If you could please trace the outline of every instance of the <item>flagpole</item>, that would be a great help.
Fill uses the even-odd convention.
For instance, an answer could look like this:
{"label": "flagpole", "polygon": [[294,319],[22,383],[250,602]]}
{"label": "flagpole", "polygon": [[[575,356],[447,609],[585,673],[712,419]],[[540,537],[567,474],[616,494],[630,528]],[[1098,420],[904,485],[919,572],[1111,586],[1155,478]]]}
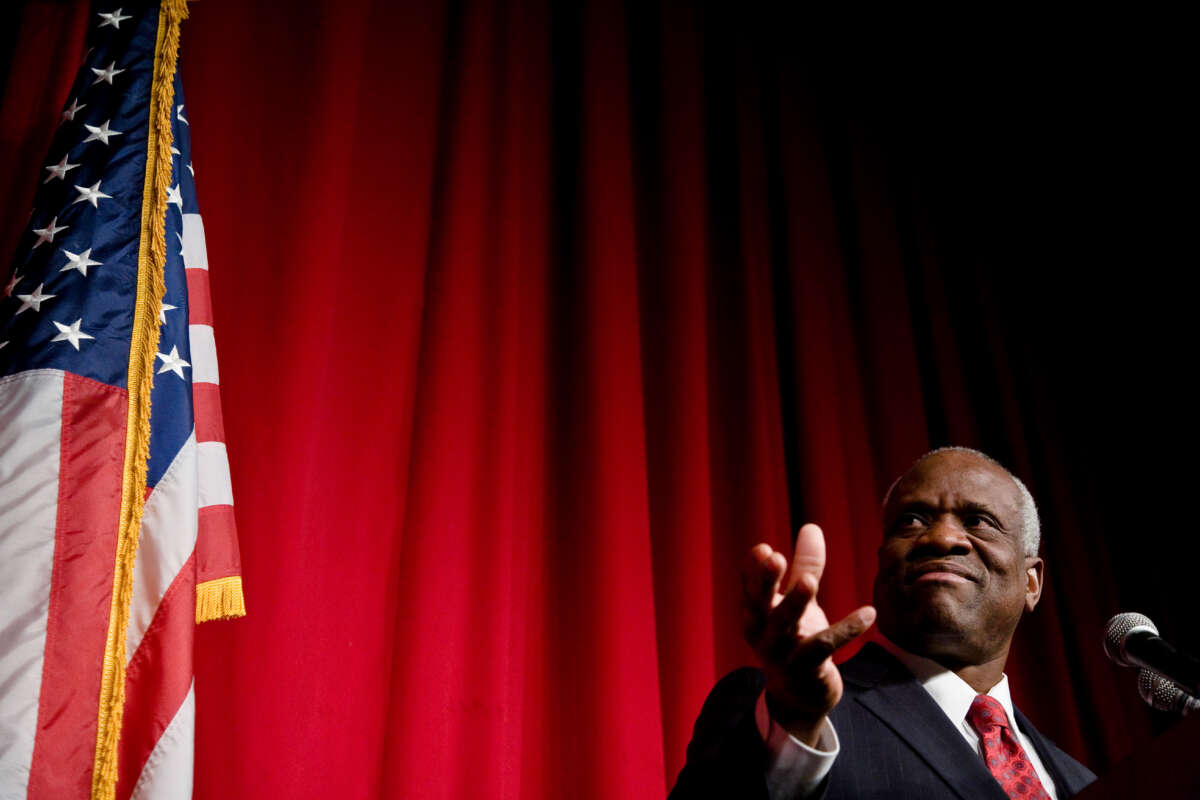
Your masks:
{"label": "flagpole", "polygon": [[133,584],[133,571],[144,504],[150,437],[150,402],[159,337],[159,318],[165,287],[165,221],[168,188],[171,184],[172,109],[181,20],[187,17],[186,0],[162,0],[156,37],[148,130],[146,167],[139,248],[137,293],[128,365],[128,413],[119,528],[113,580],[113,588],[99,700],[97,738],[92,787],[92,800],[114,800],[117,777],[118,748],[125,700],[125,648]]}

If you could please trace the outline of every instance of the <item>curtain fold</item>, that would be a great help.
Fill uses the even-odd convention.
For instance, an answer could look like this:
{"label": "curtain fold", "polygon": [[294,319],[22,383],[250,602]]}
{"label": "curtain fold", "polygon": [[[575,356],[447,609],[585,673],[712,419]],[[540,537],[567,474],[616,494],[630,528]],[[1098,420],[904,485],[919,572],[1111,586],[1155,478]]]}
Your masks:
{"label": "curtain fold", "polygon": [[[1130,548],[1130,530],[1163,531],[1172,509],[1145,506],[1160,488],[1189,489],[1162,461],[1195,431],[1181,402],[1163,405],[1116,381],[1131,374],[1152,394],[1174,391],[1168,372],[1190,349],[1153,326],[1176,310],[1149,276],[1133,296],[1094,270],[1106,241],[1089,215],[1114,197],[1085,182],[1055,204],[1028,187],[1070,157],[1029,131],[1045,97],[1025,70],[995,65],[989,49],[949,67],[900,37],[879,43],[764,4],[484,1],[245,4],[203,0],[184,25],[181,55],[206,228],[249,617],[196,632],[197,797],[662,797],[681,766],[694,717],[716,678],[752,658],[740,635],[738,568],[756,541],[786,550],[799,523],[820,522],[830,551],[821,599],[833,619],[870,600],[879,535],[878,505],[891,480],[927,448],[952,443],[984,448],[1029,483],[1042,508],[1049,585],[1040,609],[1024,623],[1008,667],[1017,700],[1042,730],[1098,771],[1168,724],[1142,707],[1131,676],[1099,658],[1104,620],[1133,603],[1188,642],[1183,583],[1151,572],[1153,557]],[[15,241],[75,60],[87,4],[29,0],[4,89],[3,241]]]}

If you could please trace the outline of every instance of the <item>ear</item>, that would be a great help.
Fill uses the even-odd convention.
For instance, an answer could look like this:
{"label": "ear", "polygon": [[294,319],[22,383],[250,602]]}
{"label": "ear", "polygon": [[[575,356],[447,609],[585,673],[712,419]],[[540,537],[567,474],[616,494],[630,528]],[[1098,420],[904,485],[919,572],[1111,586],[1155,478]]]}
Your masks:
{"label": "ear", "polygon": [[1025,608],[1027,612],[1033,611],[1040,599],[1043,587],[1044,563],[1042,559],[1037,557],[1026,557],[1026,578]]}

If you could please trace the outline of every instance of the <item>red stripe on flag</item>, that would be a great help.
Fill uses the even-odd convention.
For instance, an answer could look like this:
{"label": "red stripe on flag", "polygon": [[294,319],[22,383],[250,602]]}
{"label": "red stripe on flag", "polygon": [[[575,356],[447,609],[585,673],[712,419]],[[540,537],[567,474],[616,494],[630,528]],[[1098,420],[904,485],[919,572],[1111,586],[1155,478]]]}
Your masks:
{"label": "red stripe on flag", "polygon": [[205,442],[214,441],[225,442],[225,438],[220,398],[220,388],[218,384],[198,382],[193,384],[193,394],[194,414],[197,442]]}
{"label": "red stripe on flag", "polygon": [[66,372],[64,381],[58,507],[42,681],[39,699],[37,727],[27,797],[89,797],[95,756],[99,693],[110,613],[117,528],[120,511],[128,394],[123,390]]}
{"label": "red stripe on flag", "polygon": [[230,505],[215,505],[203,507],[199,510],[198,531],[196,551],[198,555],[196,578],[199,583],[241,574],[240,561],[234,517],[234,508]]}
{"label": "red stripe on flag", "polygon": [[160,602],[153,619],[128,665],[126,675],[126,700],[120,746],[116,800],[128,800],[147,761],[163,732],[171,722],[188,693],[193,676],[192,659],[195,618],[195,555],[194,551],[177,574]]}
{"label": "red stripe on flag", "polygon": [[188,289],[188,308],[189,324],[202,324],[211,326],[213,322],[208,270],[195,268],[185,270]]}

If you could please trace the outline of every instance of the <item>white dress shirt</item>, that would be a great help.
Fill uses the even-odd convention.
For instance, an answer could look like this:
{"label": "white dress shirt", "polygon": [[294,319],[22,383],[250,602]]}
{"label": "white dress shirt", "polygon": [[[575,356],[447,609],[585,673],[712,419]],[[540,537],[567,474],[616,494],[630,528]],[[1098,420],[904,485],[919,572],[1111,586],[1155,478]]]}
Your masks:
{"label": "white dress shirt", "polygon": [[[770,761],[766,778],[770,797],[774,800],[805,796],[813,791],[830,771],[840,748],[832,725],[827,718],[816,748],[810,747],[789,734],[770,717],[766,706],[765,693],[759,697],[756,713],[759,731],[767,745]],[[957,675],[934,661],[905,651],[881,636],[880,644],[908,668],[976,753],[983,757],[979,735],[967,720],[967,712],[978,693]],[[986,693],[999,702],[1046,791],[1053,800],[1058,800],[1055,786],[1032,742],[1020,729],[1015,717],[1006,674]]]}

